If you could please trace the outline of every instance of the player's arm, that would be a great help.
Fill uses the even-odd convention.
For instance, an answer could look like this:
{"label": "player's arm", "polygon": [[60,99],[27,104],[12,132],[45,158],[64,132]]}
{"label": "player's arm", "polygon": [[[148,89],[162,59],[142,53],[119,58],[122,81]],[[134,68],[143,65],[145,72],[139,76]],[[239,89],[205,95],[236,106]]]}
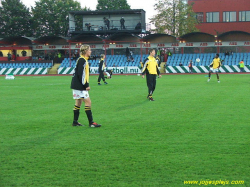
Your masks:
{"label": "player's arm", "polygon": [[105,68],[105,64],[103,59],[102,61],[102,70],[103,72]]}
{"label": "player's arm", "polygon": [[214,59],[211,64],[210,63],[209,67],[212,67],[214,62]]}
{"label": "player's arm", "polygon": [[157,56],[158,68],[160,66],[161,62],[160,58],[158,57]]}
{"label": "player's arm", "polygon": [[83,86],[84,85],[86,88],[89,87],[89,84],[86,80],[86,75],[87,77],[86,73],[86,69],[85,66],[86,68],[86,63],[85,59],[81,58],[78,60],[78,72],[79,78],[81,81]]}
{"label": "player's arm", "polygon": [[149,61],[148,59],[149,58],[145,59],[143,68],[142,69],[142,75],[145,75],[147,66]]}
{"label": "player's arm", "polygon": [[159,77],[160,74],[160,70],[159,72],[158,64],[156,64],[156,70]]}
{"label": "player's arm", "polygon": [[142,69],[144,65],[143,66],[143,62],[140,62],[140,64],[139,68]]}
{"label": "player's arm", "polygon": [[224,61],[220,59],[219,62],[219,67],[218,67],[219,69],[222,65],[222,61]]}
{"label": "player's arm", "polygon": [[104,60],[100,60],[99,65],[99,72],[102,71],[103,61]]}

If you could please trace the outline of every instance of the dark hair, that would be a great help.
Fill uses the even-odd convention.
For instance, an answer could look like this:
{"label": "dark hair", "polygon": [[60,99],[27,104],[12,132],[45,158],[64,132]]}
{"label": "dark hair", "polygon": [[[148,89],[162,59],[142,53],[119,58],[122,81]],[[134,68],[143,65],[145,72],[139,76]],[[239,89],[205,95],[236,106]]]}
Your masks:
{"label": "dark hair", "polygon": [[219,54],[218,53],[215,55],[219,57]]}
{"label": "dark hair", "polygon": [[152,48],[149,50],[149,54],[156,49]]}

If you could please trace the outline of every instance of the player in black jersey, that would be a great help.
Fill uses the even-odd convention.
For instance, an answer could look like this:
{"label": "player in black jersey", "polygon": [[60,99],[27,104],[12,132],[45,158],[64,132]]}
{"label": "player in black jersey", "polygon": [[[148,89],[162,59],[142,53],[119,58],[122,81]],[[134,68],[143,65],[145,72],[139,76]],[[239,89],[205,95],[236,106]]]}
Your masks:
{"label": "player in black jersey", "polygon": [[103,54],[100,55],[101,57],[99,64],[99,70],[98,68],[99,74],[98,81],[98,85],[101,85],[100,80],[101,82],[101,78],[103,80],[104,84],[108,84],[105,80],[104,73],[105,67],[104,58],[105,60],[105,55]]}
{"label": "player in black jersey", "polygon": [[89,45],[82,45],[80,49],[80,56],[77,60],[74,74],[73,75],[71,83],[71,89],[73,89],[73,99],[75,99],[75,105],[73,110],[74,114],[74,118],[72,126],[82,126],[78,121],[79,116],[80,112],[80,108],[83,101],[85,104],[85,112],[87,116],[89,122],[89,126],[92,127],[101,127],[101,125],[94,122],[93,120],[91,108],[91,101],[89,95],[89,89],[90,91],[89,82],[89,65],[88,60],[91,54],[91,49]]}

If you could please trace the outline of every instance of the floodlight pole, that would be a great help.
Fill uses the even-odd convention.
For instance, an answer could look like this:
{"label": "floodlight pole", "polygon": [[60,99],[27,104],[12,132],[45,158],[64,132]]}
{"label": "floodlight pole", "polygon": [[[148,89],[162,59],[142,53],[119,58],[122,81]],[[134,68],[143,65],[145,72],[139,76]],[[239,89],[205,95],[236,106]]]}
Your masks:
{"label": "floodlight pole", "polygon": [[71,42],[69,40],[69,56],[70,68],[71,66]]}
{"label": "floodlight pole", "polygon": [[105,66],[107,66],[106,60],[107,62],[106,53],[106,40],[102,40],[104,41],[104,47],[105,53],[104,51],[105,57]]}

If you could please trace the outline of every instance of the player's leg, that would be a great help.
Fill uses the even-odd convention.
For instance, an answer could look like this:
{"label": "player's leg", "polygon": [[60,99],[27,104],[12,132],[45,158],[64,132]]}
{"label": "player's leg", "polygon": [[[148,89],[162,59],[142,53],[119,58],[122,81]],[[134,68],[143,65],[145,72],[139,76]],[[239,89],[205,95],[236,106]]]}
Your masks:
{"label": "player's leg", "polygon": [[102,75],[102,72],[99,72],[98,83],[98,85],[102,85],[100,83],[102,77],[101,73]]}
{"label": "player's leg", "polygon": [[152,97],[153,91],[153,86],[154,88],[153,82],[153,78],[151,77],[154,77],[150,74],[149,73],[146,77],[147,79],[148,93],[148,94],[147,98],[152,101],[154,101]]}
{"label": "player's leg", "polygon": [[218,70],[216,73],[217,77],[218,84],[219,83],[220,83]]}
{"label": "player's leg", "polygon": [[211,76],[211,72],[213,71],[209,70],[208,78],[209,76],[208,81],[209,83]]}
{"label": "player's leg", "polygon": [[153,83],[152,93],[152,95],[155,90],[156,86],[156,77],[158,76],[154,75],[152,77],[152,85]]}
{"label": "player's leg", "polygon": [[102,72],[101,77],[101,78],[103,81],[104,82],[105,82],[104,73],[105,72]]}
{"label": "player's leg", "polygon": [[92,127],[101,127],[101,125],[94,122],[93,119],[91,108],[91,101],[89,96],[83,99],[83,100],[85,104],[85,112],[87,116],[89,122],[89,126]]}
{"label": "player's leg", "polygon": [[102,77],[101,77],[104,83],[105,84],[109,84],[105,81],[104,72],[102,72]]}
{"label": "player's leg", "polygon": [[74,117],[72,126],[82,126],[78,121],[78,120],[80,113],[80,108],[82,104],[82,100],[80,99],[75,99],[75,104],[73,109]]}

